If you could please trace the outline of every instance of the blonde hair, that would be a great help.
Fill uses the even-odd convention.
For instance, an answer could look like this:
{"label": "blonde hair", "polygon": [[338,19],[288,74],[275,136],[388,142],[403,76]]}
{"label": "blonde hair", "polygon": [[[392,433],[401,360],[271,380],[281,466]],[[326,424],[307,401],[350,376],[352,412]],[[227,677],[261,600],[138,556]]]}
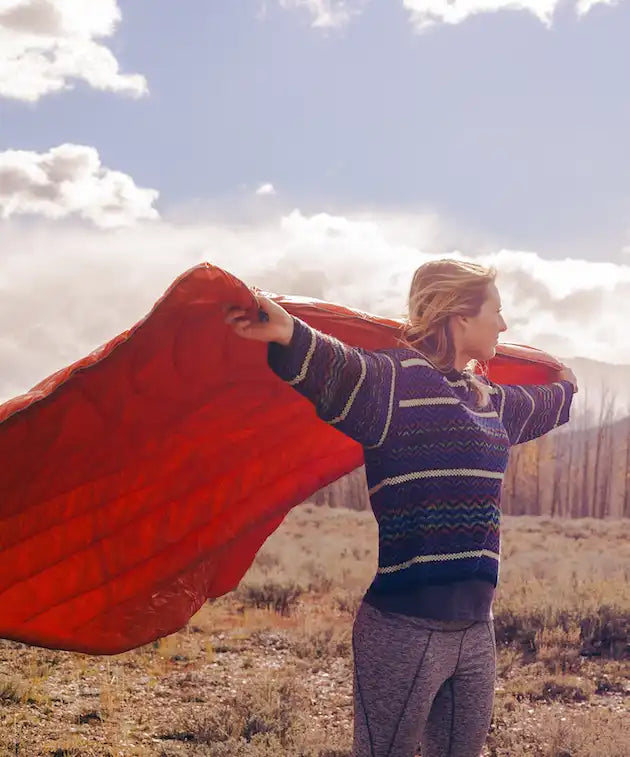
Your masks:
{"label": "blonde hair", "polygon": [[[487,296],[488,286],[496,280],[496,269],[469,262],[447,259],[426,262],[415,271],[409,293],[407,322],[404,327],[401,341],[406,346],[419,352],[440,371],[444,373],[454,369],[455,347],[449,328],[450,316],[476,316]],[[485,406],[489,400],[489,387],[474,374],[477,369],[485,375],[484,365],[472,359],[465,367],[463,372],[473,386],[479,406]]]}

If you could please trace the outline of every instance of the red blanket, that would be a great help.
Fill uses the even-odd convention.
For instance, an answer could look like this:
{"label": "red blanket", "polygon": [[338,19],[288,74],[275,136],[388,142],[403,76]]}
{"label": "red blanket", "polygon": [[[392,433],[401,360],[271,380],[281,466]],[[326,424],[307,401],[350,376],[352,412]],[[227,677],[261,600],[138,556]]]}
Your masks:
{"label": "red blanket", "polygon": [[[266,345],[238,338],[223,322],[222,304],[255,307],[249,287],[222,269],[203,263],[180,276],[143,320],[91,354],[46,379],[30,391],[0,407],[0,636],[44,647],[113,655],[179,630],[207,599],[234,590],[266,538],[276,529],[290,509],[327,484],[363,464],[362,447],[317,418],[310,403],[275,376],[267,366]],[[373,349],[394,346],[402,324],[317,300],[268,295],[308,323],[353,345]],[[504,383],[544,383],[554,379],[560,363],[532,347],[501,344],[488,369],[491,379]]]}

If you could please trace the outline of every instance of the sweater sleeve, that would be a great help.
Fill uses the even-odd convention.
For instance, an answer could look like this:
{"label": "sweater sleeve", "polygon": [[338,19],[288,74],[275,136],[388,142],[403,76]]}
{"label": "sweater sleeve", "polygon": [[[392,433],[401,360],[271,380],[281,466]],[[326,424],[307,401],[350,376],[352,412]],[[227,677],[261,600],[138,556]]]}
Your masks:
{"label": "sweater sleeve", "polygon": [[491,388],[491,400],[507,432],[512,446],[535,439],[568,422],[571,404],[574,392],[573,385],[568,381],[564,380],[544,385],[506,385],[496,384],[486,379]]}
{"label": "sweater sleeve", "polygon": [[337,339],[312,328],[294,316],[294,330],[292,340],[287,347],[274,342],[268,345],[268,363],[274,372],[313,404],[318,417],[366,447],[377,447],[384,443],[391,422],[396,374],[395,362],[388,354],[350,347]]}

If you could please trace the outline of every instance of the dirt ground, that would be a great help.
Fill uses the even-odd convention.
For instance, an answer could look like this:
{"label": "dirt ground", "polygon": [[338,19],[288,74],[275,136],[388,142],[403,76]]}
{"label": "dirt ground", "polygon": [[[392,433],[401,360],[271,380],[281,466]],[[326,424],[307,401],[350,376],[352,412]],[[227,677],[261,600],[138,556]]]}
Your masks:
{"label": "dirt ground", "polygon": [[[354,614],[374,567],[377,534],[370,514],[300,506],[267,543],[236,592],[206,604],[179,633],[119,656],[100,657],[40,649],[7,641],[0,642],[0,757],[120,757],[239,756],[350,757],[352,726],[352,665],[350,635]],[[494,715],[483,756],[626,757],[630,754],[630,550],[620,522],[554,521],[529,518],[505,518],[503,583],[494,608],[498,648],[498,668]]]}

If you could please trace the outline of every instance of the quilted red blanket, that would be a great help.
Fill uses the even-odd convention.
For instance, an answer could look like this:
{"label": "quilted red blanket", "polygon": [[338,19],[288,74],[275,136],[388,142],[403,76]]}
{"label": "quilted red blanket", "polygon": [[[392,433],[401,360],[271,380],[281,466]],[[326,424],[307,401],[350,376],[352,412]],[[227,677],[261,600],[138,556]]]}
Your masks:
{"label": "quilted red blanket", "polygon": [[[223,305],[256,306],[252,291],[227,271],[202,263],[179,277],[143,320],[84,358],[50,376],[27,393],[0,407],[0,636],[40,646],[98,654],[120,653],[181,629],[208,597],[217,597],[236,587],[262,544],[292,508],[320,488],[363,464],[362,447],[316,417],[312,405],[273,374],[266,364],[266,345],[238,338],[223,322]],[[302,320],[352,345],[372,349],[395,345],[402,323],[312,299],[268,295]],[[552,357],[531,347],[501,344],[488,367],[489,377],[501,383],[543,383],[553,380],[561,365]]]}

